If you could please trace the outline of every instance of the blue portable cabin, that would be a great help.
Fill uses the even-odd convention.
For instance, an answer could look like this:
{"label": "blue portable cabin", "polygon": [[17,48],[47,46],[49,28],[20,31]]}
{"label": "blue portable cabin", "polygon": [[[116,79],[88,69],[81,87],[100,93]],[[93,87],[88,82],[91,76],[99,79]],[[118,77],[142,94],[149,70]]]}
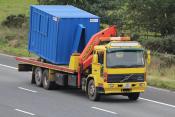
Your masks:
{"label": "blue portable cabin", "polygon": [[28,50],[36,54],[42,58],[52,63],[57,64],[69,64],[70,57],[73,52],[81,52],[91,37],[93,35],[99,31],[100,30],[100,26],[99,17],[85,11],[69,5],[32,5],[30,9],[30,22],[29,41]]}

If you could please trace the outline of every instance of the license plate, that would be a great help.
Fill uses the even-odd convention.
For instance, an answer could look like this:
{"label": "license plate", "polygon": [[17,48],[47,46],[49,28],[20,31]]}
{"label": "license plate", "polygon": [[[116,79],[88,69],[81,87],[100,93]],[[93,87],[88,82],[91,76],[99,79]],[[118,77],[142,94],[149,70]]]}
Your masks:
{"label": "license plate", "polygon": [[131,86],[128,82],[127,84],[125,84],[124,88],[129,89],[127,88],[131,88]]}

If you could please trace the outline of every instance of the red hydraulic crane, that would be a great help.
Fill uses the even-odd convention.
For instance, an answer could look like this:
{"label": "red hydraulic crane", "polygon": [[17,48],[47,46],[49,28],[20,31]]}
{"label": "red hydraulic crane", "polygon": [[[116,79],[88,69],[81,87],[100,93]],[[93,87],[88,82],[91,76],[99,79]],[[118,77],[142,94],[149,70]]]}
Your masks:
{"label": "red hydraulic crane", "polygon": [[81,54],[80,55],[79,60],[80,58],[78,73],[78,87],[80,87],[81,75],[82,71],[88,67],[92,62],[92,56],[93,58],[92,54],[94,47],[100,43],[100,42],[105,40],[106,41],[107,41],[111,38],[107,38],[109,37],[116,36],[117,32],[116,26],[112,26],[110,27],[105,29],[93,35],[88,43]]}

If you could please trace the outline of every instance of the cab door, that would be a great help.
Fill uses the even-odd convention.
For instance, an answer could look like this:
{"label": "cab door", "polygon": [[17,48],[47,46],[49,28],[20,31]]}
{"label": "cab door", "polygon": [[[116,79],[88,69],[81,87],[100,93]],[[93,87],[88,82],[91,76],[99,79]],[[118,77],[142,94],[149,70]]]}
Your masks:
{"label": "cab door", "polygon": [[[94,55],[93,61],[92,64],[92,73],[95,78],[98,79],[101,77],[102,77],[103,73],[104,59],[104,52],[100,51],[96,51]],[[95,59],[97,60],[94,60]]]}

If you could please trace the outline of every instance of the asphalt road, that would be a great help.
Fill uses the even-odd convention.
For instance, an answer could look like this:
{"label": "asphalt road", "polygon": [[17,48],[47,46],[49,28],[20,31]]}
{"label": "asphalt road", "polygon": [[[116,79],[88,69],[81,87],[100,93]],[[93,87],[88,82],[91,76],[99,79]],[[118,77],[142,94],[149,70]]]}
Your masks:
{"label": "asphalt road", "polygon": [[168,90],[164,90],[152,87],[148,87],[145,93],[143,93],[138,101],[134,102],[128,101],[127,97],[119,96],[103,96],[101,102],[95,102],[89,101],[85,94],[79,90],[75,89],[59,89],[51,91],[48,91],[30,84],[31,73],[19,73],[16,68],[17,67],[17,63],[13,57],[0,54],[0,117],[32,117],[30,116],[37,117],[175,117],[175,93]]}

